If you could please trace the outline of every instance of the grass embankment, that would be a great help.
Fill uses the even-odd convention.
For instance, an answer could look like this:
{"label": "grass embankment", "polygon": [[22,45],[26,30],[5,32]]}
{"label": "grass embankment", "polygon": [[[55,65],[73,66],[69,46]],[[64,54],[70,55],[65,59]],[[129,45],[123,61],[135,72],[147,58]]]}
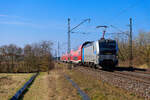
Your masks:
{"label": "grass embankment", "polygon": [[[66,71],[67,73],[71,78],[74,82],[76,82],[81,89],[82,90],[86,93],[88,94],[91,99],[92,100],[144,100],[143,98],[139,98],[135,95],[124,90],[110,85],[100,80],[99,80],[92,76],[85,74],[82,73],[76,70],[73,69],[71,70]],[[61,64],[61,66],[65,66],[63,65]]]}
{"label": "grass embankment", "polygon": [[40,74],[35,80],[31,87],[30,87],[28,92],[24,95],[23,100],[81,100],[81,98],[77,92],[77,91],[64,77],[65,72],[66,72],[65,70],[61,68],[55,67],[55,69],[51,70],[49,74],[49,75],[45,72],[40,73]]}
{"label": "grass embankment", "polygon": [[15,74],[11,74],[4,73],[0,74],[0,100],[7,100],[11,98],[25,83],[26,81],[30,79],[30,77],[34,74],[17,74],[19,73]]}
{"label": "grass embankment", "polygon": [[[146,64],[142,64],[136,65],[134,62],[132,66],[135,68],[148,69],[150,69],[150,65]],[[129,67],[129,60],[128,62],[126,61],[127,62],[122,62],[120,61],[118,66],[121,67]]]}

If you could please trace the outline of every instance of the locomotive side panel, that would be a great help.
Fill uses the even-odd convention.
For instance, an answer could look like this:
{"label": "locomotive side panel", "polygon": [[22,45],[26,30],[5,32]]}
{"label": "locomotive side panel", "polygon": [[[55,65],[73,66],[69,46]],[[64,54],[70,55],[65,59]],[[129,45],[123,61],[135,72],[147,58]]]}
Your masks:
{"label": "locomotive side panel", "polygon": [[94,50],[94,46],[93,43],[89,43],[91,44],[88,44],[84,46],[82,51],[85,52],[81,54],[84,54],[82,56],[82,58],[84,62],[85,63],[89,62],[87,63],[91,62],[94,63],[94,52],[93,54]]}
{"label": "locomotive side panel", "polygon": [[95,41],[93,45],[94,47],[93,51],[94,50],[93,52],[94,56],[94,64],[97,65],[99,64],[99,45],[98,41]]}

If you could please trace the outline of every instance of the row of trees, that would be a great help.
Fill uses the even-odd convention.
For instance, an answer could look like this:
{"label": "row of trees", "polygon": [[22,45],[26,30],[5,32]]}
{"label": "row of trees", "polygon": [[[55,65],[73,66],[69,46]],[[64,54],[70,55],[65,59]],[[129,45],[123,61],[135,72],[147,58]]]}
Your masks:
{"label": "row of trees", "polygon": [[35,43],[30,45],[30,44],[25,45],[24,48],[22,48],[13,44],[1,46],[0,49],[0,72],[30,72],[45,71],[49,70],[54,67],[52,60],[52,56],[51,52],[52,42],[48,41],[41,41],[43,42]]}
{"label": "row of trees", "polygon": [[[141,65],[145,64],[149,66],[150,66],[150,32],[139,31],[138,37],[137,35],[133,40],[133,65],[138,66],[136,65]],[[129,43],[127,38],[123,38],[119,39],[119,47],[120,51],[119,58],[121,62],[128,62],[129,58]]]}

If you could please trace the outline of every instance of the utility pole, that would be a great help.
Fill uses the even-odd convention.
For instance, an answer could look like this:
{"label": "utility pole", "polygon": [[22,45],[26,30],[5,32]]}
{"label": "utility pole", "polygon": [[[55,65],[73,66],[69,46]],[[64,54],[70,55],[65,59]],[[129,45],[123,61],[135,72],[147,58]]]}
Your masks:
{"label": "utility pole", "polygon": [[[71,43],[70,38],[70,34],[73,30],[77,28],[81,25],[87,21],[91,22],[90,21],[90,19],[86,19],[84,20],[76,26],[71,29],[70,28],[70,18],[68,18],[68,52],[67,53],[69,54],[71,50]],[[69,60],[70,60],[70,59],[69,58]]]}
{"label": "utility pole", "polygon": [[69,54],[71,50],[70,43],[71,45],[70,40],[70,18],[68,18],[68,49],[67,53]]}
{"label": "utility pole", "polygon": [[132,44],[132,18],[130,18],[129,21],[130,21],[129,26],[129,31],[130,29],[129,33],[124,32],[119,29],[116,27],[112,25],[110,26],[120,31],[121,33],[118,34],[124,34],[128,36],[129,42],[128,56],[129,58],[129,67],[131,67],[132,69],[133,65],[132,61],[133,59],[133,52],[132,47],[133,49]]}
{"label": "utility pole", "polygon": [[59,44],[59,40],[58,43],[58,51],[57,56],[57,60],[59,60],[59,48],[60,50]]}
{"label": "utility pole", "polygon": [[[67,53],[70,54],[68,56],[68,60],[70,63],[70,55],[71,47],[70,34],[73,30],[77,28],[81,25],[87,21],[91,22],[90,21],[90,19],[86,19],[84,20],[80,23],[71,29],[70,26],[70,18],[68,18],[68,49]],[[72,66],[68,65],[68,68],[71,69],[71,67]]]}
{"label": "utility pole", "polygon": [[132,67],[132,57],[133,59],[132,50],[132,18],[130,18],[130,28],[129,41],[129,67]]}
{"label": "utility pole", "polygon": [[55,48],[55,55],[54,53],[55,59],[56,61],[57,59],[57,50]]}

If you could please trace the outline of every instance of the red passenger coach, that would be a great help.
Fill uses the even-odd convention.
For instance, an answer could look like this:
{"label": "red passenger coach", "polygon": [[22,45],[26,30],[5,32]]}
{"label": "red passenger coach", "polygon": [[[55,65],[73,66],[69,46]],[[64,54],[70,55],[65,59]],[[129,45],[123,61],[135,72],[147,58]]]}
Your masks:
{"label": "red passenger coach", "polygon": [[67,54],[63,54],[61,57],[61,61],[66,62],[68,62],[68,54],[66,53]]}
{"label": "red passenger coach", "polygon": [[75,63],[81,63],[81,45],[78,49],[73,52],[72,62]]}
{"label": "red passenger coach", "polygon": [[69,56],[70,57],[70,61],[73,62],[73,58],[74,52],[72,49]]}
{"label": "red passenger coach", "polygon": [[83,46],[81,46],[76,50],[71,50],[70,54],[67,54],[67,53],[61,56],[61,61],[66,62],[77,63],[81,63],[81,57],[82,59],[81,54],[81,47]]}
{"label": "red passenger coach", "polygon": [[70,55],[66,53],[65,56],[65,61],[68,62],[69,56]]}
{"label": "red passenger coach", "polygon": [[62,61],[64,61],[64,55],[62,55],[60,59]]}

